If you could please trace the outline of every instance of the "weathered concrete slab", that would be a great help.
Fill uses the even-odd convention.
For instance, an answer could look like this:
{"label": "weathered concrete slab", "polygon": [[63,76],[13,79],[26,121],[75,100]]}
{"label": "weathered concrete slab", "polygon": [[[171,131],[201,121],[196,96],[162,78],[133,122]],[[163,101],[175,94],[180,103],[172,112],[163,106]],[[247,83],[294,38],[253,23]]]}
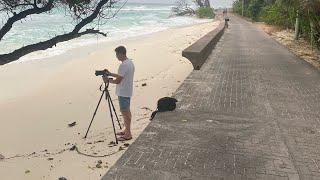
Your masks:
{"label": "weathered concrete slab", "polygon": [[210,32],[200,39],[193,44],[191,45],[182,52],[182,56],[187,58],[192,64],[195,70],[199,70],[201,67],[205,62],[209,55],[211,54],[212,50],[219,40],[223,34],[225,27],[225,21],[220,21],[220,23],[217,28]]}
{"label": "weathered concrete slab", "polygon": [[165,180],[186,179],[206,180],[219,179],[236,179],[293,180],[297,179],[320,180],[320,72],[294,55],[251,24],[236,17],[231,17],[230,28],[225,33],[213,52],[199,71],[193,71],[177,91],[174,96],[180,101],[176,112],[159,113],[121,158],[102,179],[109,179]]}

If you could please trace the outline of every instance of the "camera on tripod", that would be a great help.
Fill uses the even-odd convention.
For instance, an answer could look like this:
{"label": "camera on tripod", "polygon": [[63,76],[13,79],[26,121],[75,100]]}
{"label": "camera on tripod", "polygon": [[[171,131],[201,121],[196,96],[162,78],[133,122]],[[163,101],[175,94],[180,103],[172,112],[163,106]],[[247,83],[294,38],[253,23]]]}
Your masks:
{"label": "camera on tripod", "polygon": [[111,76],[111,73],[106,69],[102,70],[96,70],[95,73],[96,76]]}
{"label": "camera on tripod", "polygon": [[[117,114],[108,89],[109,85],[109,80],[108,82],[104,82],[104,87],[103,84],[99,88],[102,93],[98,102],[98,104],[95,110],[92,118],[84,138],[87,138],[87,136],[91,126],[96,114],[102,99],[104,95],[108,105],[111,119],[113,127],[114,134],[116,142],[116,144],[118,144],[118,140],[116,134],[116,130],[115,128],[113,115],[115,115],[116,119],[118,123],[119,128],[122,129],[119,119]],[[106,69],[102,70],[96,70],[95,73],[96,76],[111,76],[112,74]]]}

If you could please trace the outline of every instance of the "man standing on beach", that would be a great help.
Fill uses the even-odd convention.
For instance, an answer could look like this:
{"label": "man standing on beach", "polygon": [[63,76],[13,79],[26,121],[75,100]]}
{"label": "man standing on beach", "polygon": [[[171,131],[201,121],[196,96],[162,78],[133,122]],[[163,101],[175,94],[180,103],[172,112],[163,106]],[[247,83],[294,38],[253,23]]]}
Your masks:
{"label": "man standing on beach", "polygon": [[131,119],[132,117],[130,109],[130,103],[133,92],[133,80],[135,68],[132,60],[127,57],[126,53],[126,49],[124,46],[120,46],[115,49],[117,59],[122,62],[121,63],[117,74],[113,73],[110,73],[110,76],[116,78],[114,79],[110,79],[106,76],[103,76],[103,80],[104,82],[108,82],[109,81],[111,83],[116,84],[116,94],[118,97],[120,108],[120,110],[124,119],[124,122],[125,130],[122,132],[117,133],[119,142],[120,141],[124,141],[132,139],[131,128]]}

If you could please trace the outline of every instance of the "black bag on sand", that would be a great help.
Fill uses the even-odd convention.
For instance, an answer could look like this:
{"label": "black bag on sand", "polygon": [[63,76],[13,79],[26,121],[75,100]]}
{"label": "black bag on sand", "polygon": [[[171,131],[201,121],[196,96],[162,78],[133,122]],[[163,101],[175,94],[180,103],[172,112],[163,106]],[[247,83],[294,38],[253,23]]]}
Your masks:
{"label": "black bag on sand", "polygon": [[162,112],[171,111],[175,110],[176,106],[176,102],[179,102],[174,98],[169,97],[166,97],[159,99],[157,103],[157,110],[153,112],[150,118],[150,120],[153,120],[155,116],[158,112]]}

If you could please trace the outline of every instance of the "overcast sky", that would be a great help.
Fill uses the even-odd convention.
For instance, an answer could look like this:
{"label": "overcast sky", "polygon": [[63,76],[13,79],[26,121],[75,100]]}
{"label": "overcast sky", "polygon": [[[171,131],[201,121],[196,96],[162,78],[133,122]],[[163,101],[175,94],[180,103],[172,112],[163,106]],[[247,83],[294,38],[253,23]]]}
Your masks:
{"label": "overcast sky", "polygon": [[[210,0],[212,5],[214,8],[225,7],[231,7],[234,0]],[[177,0],[129,0],[129,2],[133,2],[150,3],[161,3],[172,4]]]}

